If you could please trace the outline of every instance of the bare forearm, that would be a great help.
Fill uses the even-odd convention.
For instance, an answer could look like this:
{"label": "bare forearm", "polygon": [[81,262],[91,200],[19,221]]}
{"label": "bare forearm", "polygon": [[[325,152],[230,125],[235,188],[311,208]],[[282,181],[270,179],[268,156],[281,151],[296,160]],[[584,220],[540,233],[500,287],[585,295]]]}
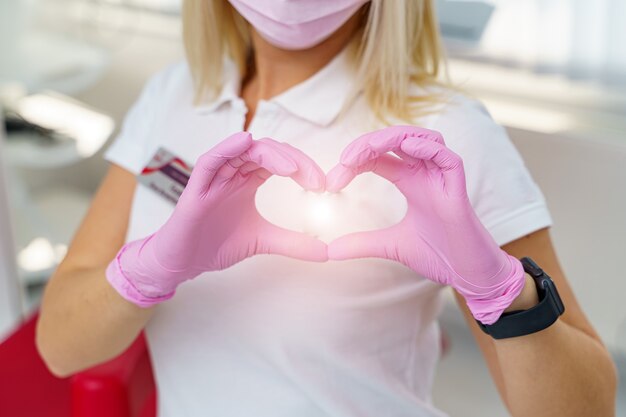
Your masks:
{"label": "bare forearm", "polygon": [[[617,382],[614,365],[606,349],[596,340],[587,334],[559,319],[554,325],[540,332],[525,336],[495,341],[495,347],[505,387],[506,400],[514,417],[536,417],[562,415],[574,417],[581,416],[613,417]],[[537,291],[528,291],[518,301],[520,306],[527,303],[532,304]],[[534,285],[531,280],[529,289]]]}
{"label": "bare forearm", "polygon": [[37,330],[37,345],[39,350],[51,371],[60,376],[65,376],[114,357],[130,345],[150,318],[153,309],[142,309],[128,302],[118,295],[106,280],[104,268],[100,269],[78,270],[57,272],[46,288]]}

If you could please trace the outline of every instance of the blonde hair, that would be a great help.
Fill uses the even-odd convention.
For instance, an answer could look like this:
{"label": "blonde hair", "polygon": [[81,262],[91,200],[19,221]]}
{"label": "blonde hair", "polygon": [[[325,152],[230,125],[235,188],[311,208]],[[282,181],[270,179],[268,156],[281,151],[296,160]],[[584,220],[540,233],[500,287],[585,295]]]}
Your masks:
{"label": "blonde hair", "polygon": [[[354,56],[356,66],[355,91],[362,90],[373,112],[383,120],[390,116],[410,121],[421,114],[431,112],[427,109],[434,103],[439,102],[438,95],[426,93],[428,86],[441,84],[438,80],[445,62],[442,50],[433,0],[372,0],[366,5],[362,26],[354,38]],[[251,49],[250,35],[247,23],[226,0],[183,0],[183,38],[188,62],[196,87],[196,101],[202,101],[206,96],[213,97],[219,93],[222,83],[223,59],[227,55],[236,63],[242,75],[246,74],[248,57]],[[414,86],[424,87],[422,95],[411,95],[415,90]]]}

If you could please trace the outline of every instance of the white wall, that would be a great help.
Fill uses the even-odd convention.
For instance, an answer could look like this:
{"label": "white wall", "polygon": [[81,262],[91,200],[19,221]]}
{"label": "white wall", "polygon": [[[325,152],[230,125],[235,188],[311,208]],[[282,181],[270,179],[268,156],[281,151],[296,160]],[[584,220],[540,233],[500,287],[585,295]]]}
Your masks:
{"label": "white wall", "polygon": [[510,129],[511,137],[523,156],[529,169],[545,195],[554,219],[552,234],[561,263],[581,305],[606,343],[612,348],[626,351],[626,304],[623,299],[626,292],[626,270],[623,265],[626,258],[626,137],[622,145],[603,141],[601,137],[576,138],[572,136],[548,135]]}

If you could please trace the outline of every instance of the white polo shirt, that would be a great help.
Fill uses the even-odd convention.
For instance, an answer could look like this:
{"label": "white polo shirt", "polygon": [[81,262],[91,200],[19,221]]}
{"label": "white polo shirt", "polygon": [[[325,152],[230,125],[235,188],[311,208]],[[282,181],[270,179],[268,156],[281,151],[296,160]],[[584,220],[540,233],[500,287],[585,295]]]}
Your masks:
{"label": "white polo shirt", "polygon": [[[440,350],[440,335],[437,320],[441,302],[440,287],[392,260],[368,259],[311,263],[280,256],[260,255],[246,260],[226,270],[204,274],[180,286],[174,298],[158,306],[146,330],[156,376],[160,417],[384,417],[444,416],[431,404],[431,388]],[[503,128],[494,123],[482,105],[458,94],[442,112],[415,120],[414,124],[442,132],[447,145],[464,159],[469,197],[479,217],[500,246],[552,223],[543,197]],[[197,157],[231,134],[244,128],[246,103],[238,96],[240,78],[234,65],[227,63],[227,81],[217,100],[197,107],[192,106],[194,91],[187,64],[182,62],[153,75],[127,116],[122,131],[106,154],[106,158],[137,175],[160,146],[193,164]],[[287,142],[309,154],[326,172],[337,163],[342,149],[361,134],[382,126],[373,116],[362,94],[340,114],[354,78],[345,53],[340,54],[316,75],[272,99],[260,101],[249,129],[254,138],[268,137]],[[348,232],[386,227],[401,219],[406,210],[406,201],[393,185],[372,174],[363,174],[338,196],[327,200],[329,217],[321,219],[310,216],[310,207],[319,197],[303,191],[289,179],[271,178],[257,193],[257,208],[269,220],[290,229],[317,234],[325,241]],[[170,216],[174,205],[140,184],[135,192],[127,240],[142,238],[156,230]]]}

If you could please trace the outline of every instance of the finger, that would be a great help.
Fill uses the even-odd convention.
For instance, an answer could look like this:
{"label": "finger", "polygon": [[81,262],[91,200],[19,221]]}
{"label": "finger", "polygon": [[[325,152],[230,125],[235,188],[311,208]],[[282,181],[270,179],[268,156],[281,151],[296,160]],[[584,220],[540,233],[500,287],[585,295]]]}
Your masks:
{"label": "finger", "polygon": [[392,249],[395,240],[389,238],[390,233],[389,229],[384,229],[375,231],[359,232],[350,234],[340,237],[328,244],[328,258],[331,260],[340,260],[375,257],[389,259],[396,259],[395,250]]}
{"label": "finger", "polygon": [[327,175],[326,182],[326,190],[330,192],[338,192],[344,188],[358,175],[364,172],[370,171],[382,177],[395,184],[401,178],[408,167],[407,163],[396,157],[387,154],[383,154],[376,158],[371,160],[367,163],[355,168],[347,167],[341,164],[336,165]]}
{"label": "finger", "polygon": [[418,169],[422,166],[424,166],[431,169],[437,166],[431,161],[416,158],[406,153],[400,149],[397,149],[393,152],[404,161],[406,162],[408,167],[412,169]]}
{"label": "finger", "polygon": [[384,153],[391,152],[400,149],[400,144],[408,138],[418,138],[428,140],[444,144],[443,138],[439,132],[414,126],[392,126],[383,129],[368,133],[360,137],[348,146],[343,152],[340,161],[346,165],[351,166],[360,165]]}
{"label": "finger", "polygon": [[229,180],[238,172],[239,172],[241,167],[246,164],[241,157],[235,157],[235,158],[227,160],[225,162],[217,171],[214,177],[213,181],[220,180],[225,181]]}
{"label": "finger", "polygon": [[292,159],[297,165],[298,169],[295,173],[291,175],[291,178],[306,190],[319,192],[324,190],[325,182],[325,172],[310,157],[300,150],[287,143],[280,143],[268,138],[269,139],[262,139],[269,141],[277,146],[290,155]]}
{"label": "finger", "polygon": [[466,195],[466,184],[463,163],[461,157],[448,148],[441,144],[429,141],[416,141],[404,141],[401,146],[402,151],[413,157],[432,162],[440,170],[445,182],[445,189],[448,193],[459,196]]}
{"label": "finger", "polygon": [[[242,154],[225,162],[218,170],[213,179],[214,184],[218,181],[222,183],[233,180],[233,178],[238,172],[244,175],[260,169],[259,161],[263,161],[273,173],[280,175],[288,175],[297,169],[297,166],[288,153],[265,140],[257,140]],[[256,186],[260,186],[270,175],[264,176],[268,169],[263,168],[263,179]],[[262,149],[267,145],[271,152],[266,149]],[[263,142],[265,145],[258,145]],[[267,155],[273,152],[273,154]]]}
{"label": "finger", "polygon": [[274,175],[285,176],[289,176],[297,171],[298,166],[289,153],[285,152],[285,150],[266,140],[255,140],[249,149],[242,154],[241,158],[244,163],[253,163],[259,168],[264,168]]}
{"label": "finger", "polygon": [[324,262],[328,260],[327,245],[320,240],[311,236],[301,233],[282,228],[267,222],[258,235],[257,254],[272,254],[285,256],[300,260],[318,262]]}
{"label": "finger", "polygon": [[255,165],[257,169],[252,169],[247,172],[242,178],[243,181],[249,184],[252,184],[255,189],[259,187],[269,179],[273,174],[265,168],[260,168]]}
{"label": "finger", "polygon": [[193,170],[186,188],[201,193],[206,193],[218,170],[229,160],[238,156],[250,148],[253,142],[251,134],[247,132],[238,132],[228,137],[224,140],[199,157]]}
{"label": "finger", "polygon": [[253,162],[246,162],[239,168],[239,172],[244,176],[246,176],[253,172],[258,170],[262,170],[268,172],[270,172],[263,168],[259,168],[258,164],[257,164]]}
{"label": "finger", "polygon": [[376,135],[370,142],[371,147],[378,152],[388,152],[400,149],[400,144],[406,140],[413,139],[419,139],[432,141],[437,143],[444,144],[444,140],[442,135],[436,131],[416,126],[404,125],[397,126],[392,126],[382,130],[380,135]]}
{"label": "finger", "polygon": [[[440,132],[428,129],[415,127],[416,130],[411,133],[405,140],[427,140],[444,145],[445,147],[445,143],[443,137]],[[396,147],[398,148],[394,148],[393,152],[408,163],[415,168],[419,167],[420,165],[424,165],[428,168],[433,168],[434,165],[431,161],[415,158],[402,151],[401,146]]]}
{"label": "finger", "polygon": [[347,186],[358,174],[357,168],[348,167],[340,163],[334,167],[327,173],[326,178],[326,191],[333,193],[337,193]]}
{"label": "finger", "polygon": [[[218,170],[214,177],[213,182],[218,181],[224,182],[229,181],[239,172],[244,173],[259,169],[258,159],[263,159],[273,167],[272,171],[280,175],[287,175],[295,169],[296,165],[289,154],[284,149],[276,147],[275,145],[267,140],[262,139],[253,142],[253,145],[247,150],[254,154],[251,156],[249,152],[245,152],[236,157],[226,161]],[[258,149],[259,145],[255,145],[261,142],[266,143],[270,148],[274,149],[276,155],[272,156],[269,161],[267,157],[262,155],[262,152]]]}
{"label": "finger", "polygon": [[399,148],[393,151],[399,158],[400,158],[404,161],[410,164],[414,165],[421,162],[422,160],[415,158],[401,150],[401,148]]}
{"label": "finger", "polygon": [[[244,168],[249,165],[250,169],[245,174],[243,174],[241,168],[238,172],[242,173],[241,175],[233,175],[228,181],[230,191],[231,190],[236,190],[245,187],[251,190],[256,190],[273,175],[271,172],[264,168],[259,168],[255,163],[246,163],[241,167]],[[215,186],[217,180],[214,179],[211,187]]]}
{"label": "finger", "polygon": [[448,148],[438,143],[427,141],[407,141],[402,143],[401,150],[410,156],[414,158],[425,160],[429,160],[433,162],[442,170],[455,170],[462,166],[462,160],[458,155]]}

